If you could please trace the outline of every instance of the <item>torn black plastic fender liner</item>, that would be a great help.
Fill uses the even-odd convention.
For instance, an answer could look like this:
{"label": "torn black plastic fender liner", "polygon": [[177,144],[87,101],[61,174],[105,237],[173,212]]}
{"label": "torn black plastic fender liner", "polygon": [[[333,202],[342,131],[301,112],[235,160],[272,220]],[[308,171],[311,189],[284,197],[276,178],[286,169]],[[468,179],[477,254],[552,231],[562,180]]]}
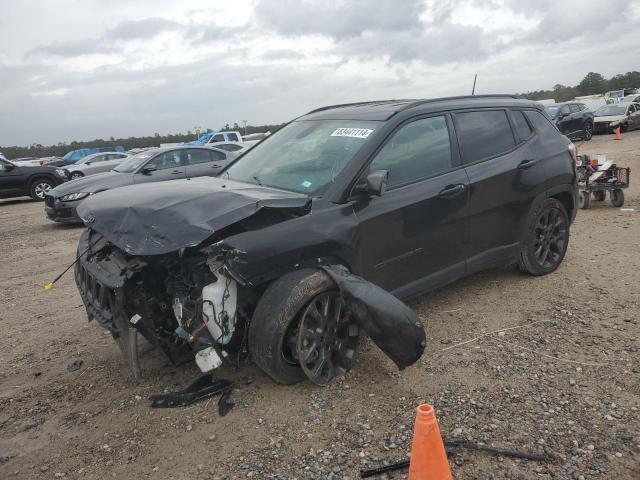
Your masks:
{"label": "torn black plastic fender liner", "polygon": [[335,265],[321,267],[335,282],[351,308],[352,313],[359,326],[367,333],[374,343],[402,369],[416,362],[422,355],[426,346],[426,335],[422,323],[416,314],[407,305],[385,290],[348,271],[344,266]]}

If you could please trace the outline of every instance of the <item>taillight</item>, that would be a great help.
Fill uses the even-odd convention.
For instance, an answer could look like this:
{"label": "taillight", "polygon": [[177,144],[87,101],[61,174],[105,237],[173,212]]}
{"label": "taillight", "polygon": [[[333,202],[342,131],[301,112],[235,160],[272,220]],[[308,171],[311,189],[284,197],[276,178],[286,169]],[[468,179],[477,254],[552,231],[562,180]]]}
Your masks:
{"label": "taillight", "polygon": [[568,148],[569,153],[573,161],[576,165],[576,166],[580,166],[581,162],[578,159],[577,154],[577,150],[576,146],[572,143],[569,143]]}

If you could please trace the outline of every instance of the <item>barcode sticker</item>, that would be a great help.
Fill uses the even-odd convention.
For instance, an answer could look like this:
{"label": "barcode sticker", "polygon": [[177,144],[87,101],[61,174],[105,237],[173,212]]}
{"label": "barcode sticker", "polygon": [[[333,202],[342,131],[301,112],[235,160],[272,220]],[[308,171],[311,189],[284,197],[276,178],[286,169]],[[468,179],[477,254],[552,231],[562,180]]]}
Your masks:
{"label": "barcode sticker", "polygon": [[338,128],[330,135],[336,137],[345,137],[360,138],[364,139],[368,137],[373,131],[372,129],[356,128]]}

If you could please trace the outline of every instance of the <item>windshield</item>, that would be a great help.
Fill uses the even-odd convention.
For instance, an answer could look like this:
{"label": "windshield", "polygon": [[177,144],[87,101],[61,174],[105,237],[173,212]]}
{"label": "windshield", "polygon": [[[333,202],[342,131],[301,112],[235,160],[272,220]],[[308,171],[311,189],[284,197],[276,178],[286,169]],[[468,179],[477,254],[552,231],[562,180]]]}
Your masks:
{"label": "windshield", "polygon": [[604,106],[595,111],[595,116],[607,116],[624,115],[627,107],[621,106]]}
{"label": "windshield", "polygon": [[157,152],[146,151],[130,157],[125,160],[112,170],[119,172],[124,173],[131,173],[136,170],[152,156]]}
{"label": "windshield", "polygon": [[330,184],[354,156],[374,130],[380,126],[382,122],[343,120],[300,120],[287,125],[274,134],[266,141],[260,143],[243,155],[224,172],[223,177],[233,180],[258,184],[306,194],[318,194]]}

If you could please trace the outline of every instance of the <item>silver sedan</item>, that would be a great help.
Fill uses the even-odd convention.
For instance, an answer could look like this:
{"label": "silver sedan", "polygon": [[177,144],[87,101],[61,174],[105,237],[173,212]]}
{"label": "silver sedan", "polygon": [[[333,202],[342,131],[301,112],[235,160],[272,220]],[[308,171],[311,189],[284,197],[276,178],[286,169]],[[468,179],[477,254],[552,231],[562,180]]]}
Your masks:
{"label": "silver sedan", "polygon": [[110,171],[126,159],[129,158],[129,154],[118,152],[101,152],[96,154],[88,155],[76,163],[68,166],[66,169],[71,180],[98,173]]}

